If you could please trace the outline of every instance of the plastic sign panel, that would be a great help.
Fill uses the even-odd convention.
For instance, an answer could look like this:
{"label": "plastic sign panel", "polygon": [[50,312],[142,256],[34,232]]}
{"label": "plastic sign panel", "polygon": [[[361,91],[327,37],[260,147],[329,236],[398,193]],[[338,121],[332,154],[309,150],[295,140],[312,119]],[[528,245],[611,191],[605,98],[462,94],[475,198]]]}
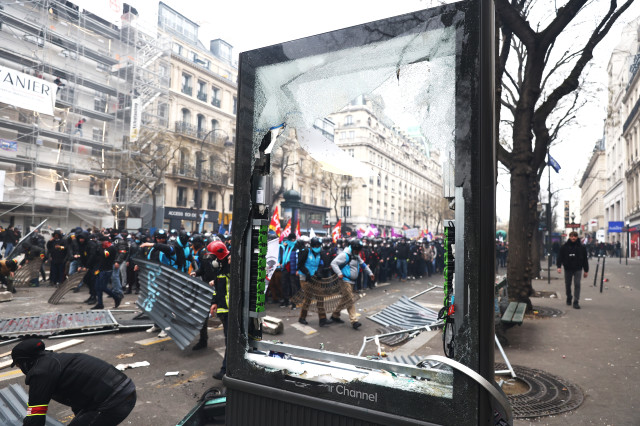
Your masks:
{"label": "plastic sign panel", "polygon": [[53,82],[48,82],[41,78],[10,69],[11,68],[0,67],[0,102],[15,106],[21,108],[52,116],[55,102],[56,86]]}
{"label": "plastic sign panel", "polygon": [[608,232],[611,233],[619,233],[623,232],[624,224],[624,222],[620,221],[609,221]]}

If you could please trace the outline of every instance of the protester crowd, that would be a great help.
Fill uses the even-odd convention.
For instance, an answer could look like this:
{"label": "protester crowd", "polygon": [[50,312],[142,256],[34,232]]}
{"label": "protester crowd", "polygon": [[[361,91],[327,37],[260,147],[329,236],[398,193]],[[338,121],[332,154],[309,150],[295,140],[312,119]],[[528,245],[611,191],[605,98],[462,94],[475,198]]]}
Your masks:
{"label": "protester crowd", "polygon": [[[410,240],[406,238],[338,238],[334,241],[331,237],[322,238],[302,236],[298,239],[294,233],[290,233],[280,244],[276,271],[268,289],[267,298],[283,307],[291,306],[292,309],[298,307],[291,299],[302,290],[303,294],[299,322],[307,325],[307,310],[314,297],[316,299],[320,326],[344,322],[340,317],[340,310],[335,310],[328,318],[322,297],[308,295],[314,293],[310,279],[326,280],[336,276],[341,285],[340,292],[347,300],[353,294],[375,287],[377,282],[384,283],[396,280],[402,282],[442,273],[444,268],[444,248],[440,240],[428,241],[424,239]],[[345,302],[337,306],[347,309],[353,329],[357,329],[361,325],[356,319],[352,304]]]}

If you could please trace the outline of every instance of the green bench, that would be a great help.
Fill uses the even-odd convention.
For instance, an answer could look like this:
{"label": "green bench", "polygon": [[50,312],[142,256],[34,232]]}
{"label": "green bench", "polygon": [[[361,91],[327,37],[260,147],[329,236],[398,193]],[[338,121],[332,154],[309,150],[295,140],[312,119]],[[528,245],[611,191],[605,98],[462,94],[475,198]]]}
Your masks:
{"label": "green bench", "polygon": [[501,321],[506,324],[522,325],[524,318],[525,312],[527,307],[527,303],[510,302],[506,310],[502,316]]}

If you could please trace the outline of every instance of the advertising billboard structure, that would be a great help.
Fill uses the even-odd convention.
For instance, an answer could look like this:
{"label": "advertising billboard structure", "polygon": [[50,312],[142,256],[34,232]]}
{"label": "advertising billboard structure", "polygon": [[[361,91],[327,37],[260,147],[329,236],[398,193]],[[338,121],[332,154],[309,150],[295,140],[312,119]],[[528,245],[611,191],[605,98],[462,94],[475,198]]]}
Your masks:
{"label": "advertising billboard structure", "polygon": [[[241,53],[239,67],[239,99],[235,175],[227,372],[223,382],[227,388],[226,424],[239,425],[262,424],[295,425],[304,423],[357,425],[446,424],[510,424],[510,406],[494,382],[494,289],[495,271],[495,194],[494,11],[491,1],[463,1]],[[455,246],[455,262],[451,255],[447,261],[452,283],[447,333],[448,358],[438,357],[416,366],[262,339],[260,317],[264,315],[264,292],[269,220],[273,205],[265,188],[270,188],[270,153],[281,144],[278,137],[285,128],[295,129],[300,144],[327,172],[367,176],[367,167],[348,156],[349,168],[337,163],[346,159],[332,141],[315,132],[313,123],[366,98],[371,111],[396,124],[396,129],[417,128],[426,141],[455,158],[454,179],[445,192],[455,207],[455,219],[446,230],[447,246]],[[386,133],[383,137],[393,141],[395,135]]]}

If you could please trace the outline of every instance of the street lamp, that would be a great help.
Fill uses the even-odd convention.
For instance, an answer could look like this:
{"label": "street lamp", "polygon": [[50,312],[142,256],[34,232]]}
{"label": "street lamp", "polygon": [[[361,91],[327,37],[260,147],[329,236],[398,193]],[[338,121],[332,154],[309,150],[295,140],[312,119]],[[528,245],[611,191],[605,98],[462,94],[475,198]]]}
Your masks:
{"label": "street lamp", "polygon": [[203,150],[203,146],[207,138],[213,133],[218,132],[222,132],[226,135],[226,139],[224,143],[225,148],[233,144],[229,140],[228,133],[220,128],[214,128],[206,133],[202,139],[199,150],[199,157],[197,160],[196,167],[198,174],[198,180],[196,196],[196,210],[198,211],[202,210],[202,196],[201,192],[202,182],[202,163],[206,162],[202,150]]}

